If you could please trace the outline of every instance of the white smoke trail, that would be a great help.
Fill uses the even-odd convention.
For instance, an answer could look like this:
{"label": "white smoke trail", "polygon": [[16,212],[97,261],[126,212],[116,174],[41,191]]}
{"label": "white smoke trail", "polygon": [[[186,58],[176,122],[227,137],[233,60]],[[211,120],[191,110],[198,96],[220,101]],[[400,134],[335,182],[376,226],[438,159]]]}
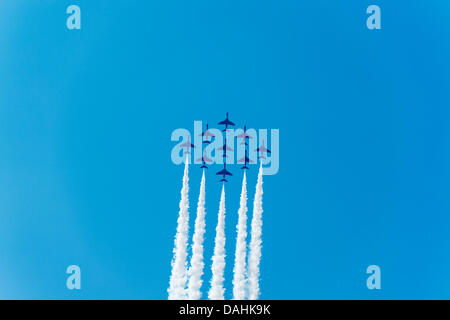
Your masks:
{"label": "white smoke trail", "polygon": [[216,228],[216,232],[214,254],[212,260],[212,272],[211,287],[209,291],[208,296],[210,300],[224,300],[224,291],[223,284],[224,280],[225,258],[225,190],[223,186],[221,195],[218,218],[218,223]]}
{"label": "white smoke trail", "polygon": [[172,270],[170,279],[170,283],[168,291],[169,297],[168,295],[169,300],[178,300],[186,298],[186,290],[187,272],[186,268],[187,250],[189,223],[189,198],[188,194],[189,190],[188,163],[188,159],[186,159],[185,170],[184,168],[183,184],[181,192],[181,198],[179,206],[180,210],[179,211],[177,230],[174,243],[172,266]]}
{"label": "white smoke trail", "polygon": [[262,233],[262,215],[263,211],[262,206],[262,200],[263,190],[262,186],[263,182],[262,173],[263,170],[261,165],[259,170],[257,182],[254,202],[253,207],[253,215],[251,225],[251,235],[249,259],[249,299],[254,300],[258,299],[260,293],[259,282],[260,268],[259,268],[261,256],[261,245],[262,241],[261,237]]}
{"label": "white smoke trail", "polygon": [[201,298],[201,293],[200,289],[202,285],[202,278],[204,265],[203,256],[203,245],[205,229],[205,217],[206,213],[205,206],[205,172],[203,171],[197,207],[197,215],[195,223],[195,229],[193,239],[191,266],[188,273],[189,275],[188,290],[188,299],[197,300]]}
{"label": "white smoke trail", "polygon": [[244,170],[241,195],[240,198],[240,207],[238,213],[237,235],[236,246],[234,271],[233,286],[233,293],[234,299],[239,300],[245,299],[246,293],[246,257],[247,245],[246,241],[247,233],[247,197],[246,178],[246,174]]}

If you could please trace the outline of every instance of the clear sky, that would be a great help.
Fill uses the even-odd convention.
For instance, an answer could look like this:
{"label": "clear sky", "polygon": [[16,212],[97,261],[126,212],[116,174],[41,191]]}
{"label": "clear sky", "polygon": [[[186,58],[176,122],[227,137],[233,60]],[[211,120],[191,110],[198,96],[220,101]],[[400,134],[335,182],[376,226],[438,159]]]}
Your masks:
{"label": "clear sky", "polygon": [[[178,127],[192,130],[194,119],[216,124],[228,110],[233,121],[255,128],[276,128],[280,130],[280,169],[277,175],[264,177],[263,245],[261,267],[261,299],[365,299],[450,298],[450,114],[449,110],[450,62],[450,4],[443,0],[387,1],[263,0],[195,1],[79,0],[1,0],[0,13],[0,298],[65,299],[166,299],[183,169],[171,162],[171,132]],[[237,166],[230,168],[234,174],[227,186],[226,249],[226,298],[230,298],[241,174]],[[205,246],[206,261],[204,293],[209,289],[210,266],[221,185],[214,173],[219,166],[211,167],[206,177],[207,227]],[[66,266],[73,264],[81,266],[82,290],[66,290]],[[382,30],[366,29],[366,7],[378,3],[382,13]],[[81,6],[82,30],[66,29],[66,7],[72,4]],[[366,289],[366,267],[373,264],[381,266],[381,291]],[[191,219],[193,223],[202,169],[191,167]],[[253,200],[257,169],[253,166],[248,174],[249,206]]]}

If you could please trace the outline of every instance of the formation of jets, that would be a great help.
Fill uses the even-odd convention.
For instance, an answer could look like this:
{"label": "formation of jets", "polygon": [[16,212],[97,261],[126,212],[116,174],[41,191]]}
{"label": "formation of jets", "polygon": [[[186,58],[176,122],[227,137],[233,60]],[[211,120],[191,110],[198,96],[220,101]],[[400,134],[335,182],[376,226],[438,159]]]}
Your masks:
{"label": "formation of jets", "polygon": [[248,170],[247,163],[251,163],[254,162],[250,160],[248,156],[248,150],[247,152],[248,143],[248,139],[252,139],[253,138],[249,135],[247,133],[246,125],[244,125],[244,129],[242,134],[238,135],[237,137],[242,139],[241,145],[246,145],[244,157],[238,160],[238,162],[243,162],[244,164],[244,166],[240,168]]}
{"label": "formation of jets", "polygon": [[[243,163],[241,169],[248,170],[247,164],[254,162],[248,157],[248,140],[254,138],[247,133],[246,125],[242,133],[237,136],[238,139],[242,139],[240,145],[245,145],[245,156],[238,160],[238,163]],[[226,169],[227,151],[233,151],[233,148],[227,145],[227,140],[225,134],[224,144],[217,149],[223,152],[223,169],[217,172],[216,175],[222,176],[221,182],[228,182],[226,178],[228,176],[232,176],[232,173]],[[202,136],[202,144],[210,144],[214,134],[209,129],[208,124],[206,124],[206,129],[198,136]],[[266,159],[265,154],[271,154],[271,152],[265,145],[264,139],[262,141],[262,145],[254,150],[259,153],[259,159]],[[206,156],[206,149],[203,153],[202,157],[196,160],[197,162],[201,161],[202,164],[201,168],[208,169],[207,165],[214,161]],[[229,120],[229,116],[227,111],[225,120],[219,122],[218,125],[224,125],[222,132],[226,132],[230,126],[236,126],[233,122]],[[182,148],[186,148],[185,154],[191,154],[190,149],[197,147],[190,142],[190,137],[189,135],[186,142],[180,145]]]}
{"label": "formation of jets", "polygon": [[[226,177],[227,175],[232,176],[232,173],[230,172],[226,169],[226,165],[227,151],[233,151],[232,147],[227,146],[227,141],[226,136],[225,134],[224,144],[218,149],[223,151],[223,162],[224,166],[222,170],[216,173],[216,175],[221,175],[222,177],[221,182],[227,182]],[[235,124],[228,119],[228,111],[226,114],[226,119],[218,123],[219,125],[223,125],[226,127],[221,131],[225,132],[228,128],[228,126],[234,126]]]}

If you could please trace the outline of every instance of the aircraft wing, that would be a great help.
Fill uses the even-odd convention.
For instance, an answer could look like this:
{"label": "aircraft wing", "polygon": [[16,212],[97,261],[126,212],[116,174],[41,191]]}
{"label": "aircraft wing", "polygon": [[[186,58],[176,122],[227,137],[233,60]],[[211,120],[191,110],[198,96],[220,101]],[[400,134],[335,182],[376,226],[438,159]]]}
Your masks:
{"label": "aircraft wing", "polygon": [[[231,147],[227,146],[226,145],[226,150],[229,151],[233,151],[233,149]],[[217,149],[219,150],[224,150],[224,146],[222,146]]]}
{"label": "aircraft wing", "polygon": [[232,173],[231,173],[225,169],[222,169],[222,170],[216,173],[216,175],[228,175],[232,176]]}
{"label": "aircraft wing", "polygon": [[231,121],[227,119],[224,120],[218,123],[220,125],[227,125],[234,126],[235,124]]}
{"label": "aircraft wing", "polygon": [[268,148],[262,147],[257,148],[255,151],[259,151],[257,152],[261,151],[264,152],[271,153],[270,150],[266,149]]}

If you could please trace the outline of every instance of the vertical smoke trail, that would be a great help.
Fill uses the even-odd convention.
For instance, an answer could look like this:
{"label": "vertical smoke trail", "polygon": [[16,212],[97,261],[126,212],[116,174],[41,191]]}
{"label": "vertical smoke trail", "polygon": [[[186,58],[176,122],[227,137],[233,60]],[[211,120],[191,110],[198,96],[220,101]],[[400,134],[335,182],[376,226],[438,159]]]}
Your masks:
{"label": "vertical smoke trail", "polygon": [[246,178],[246,174],[244,170],[241,195],[240,198],[240,207],[238,212],[237,237],[236,243],[235,262],[234,268],[233,289],[233,293],[234,299],[239,300],[245,299],[246,289],[246,254],[247,246],[246,242],[247,232],[247,197]]}
{"label": "vertical smoke trail", "polygon": [[188,299],[197,300],[201,298],[201,294],[200,289],[202,285],[202,278],[204,265],[203,258],[203,245],[205,229],[205,217],[206,213],[205,208],[205,172],[203,171],[197,207],[197,215],[195,223],[195,229],[193,239],[191,266],[188,273],[189,274],[188,293]]}
{"label": "vertical smoke trail", "polygon": [[172,265],[172,271],[170,279],[170,283],[168,291],[169,295],[169,300],[178,300],[186,298],[186,289],[187,273],[186,269],[187,249],[189,222],[189,199],[188,194],[189,188],[188,181],[189,183],[188,172],[188,159],[186,159],[185,170],[184,168],[183,184],[181,192],[181,198],[179,206],[180,207],[178,221],[176,236],[175,236]]}
{"label": "vertical smoke trail", "polygon": [[249,299],[254,300],[258,299],[260,291],[259,286],[259,282],[260,268],[259,268],[261,256],[261,247],[262,239],[261,241],[262,229],[262,198],[263,192],[262,183],[263,185],[262,172],[263,170],[261,165],[259,170],[257,182],[254,202],[253,207],[253,216],[251,224],[251,235],[249,259]]}
{"label": "vertical smoke trail", "polygon": [[225,259],[225,194],[225,190],[223,185],[221,196],[219,209],[218,222],[216,229],[216,233],[214,253],[212,260],[212,272],[211,287],[209,291],[208,296],[210,300],[224,300],[224,292],[223,283],[224,279]]}

